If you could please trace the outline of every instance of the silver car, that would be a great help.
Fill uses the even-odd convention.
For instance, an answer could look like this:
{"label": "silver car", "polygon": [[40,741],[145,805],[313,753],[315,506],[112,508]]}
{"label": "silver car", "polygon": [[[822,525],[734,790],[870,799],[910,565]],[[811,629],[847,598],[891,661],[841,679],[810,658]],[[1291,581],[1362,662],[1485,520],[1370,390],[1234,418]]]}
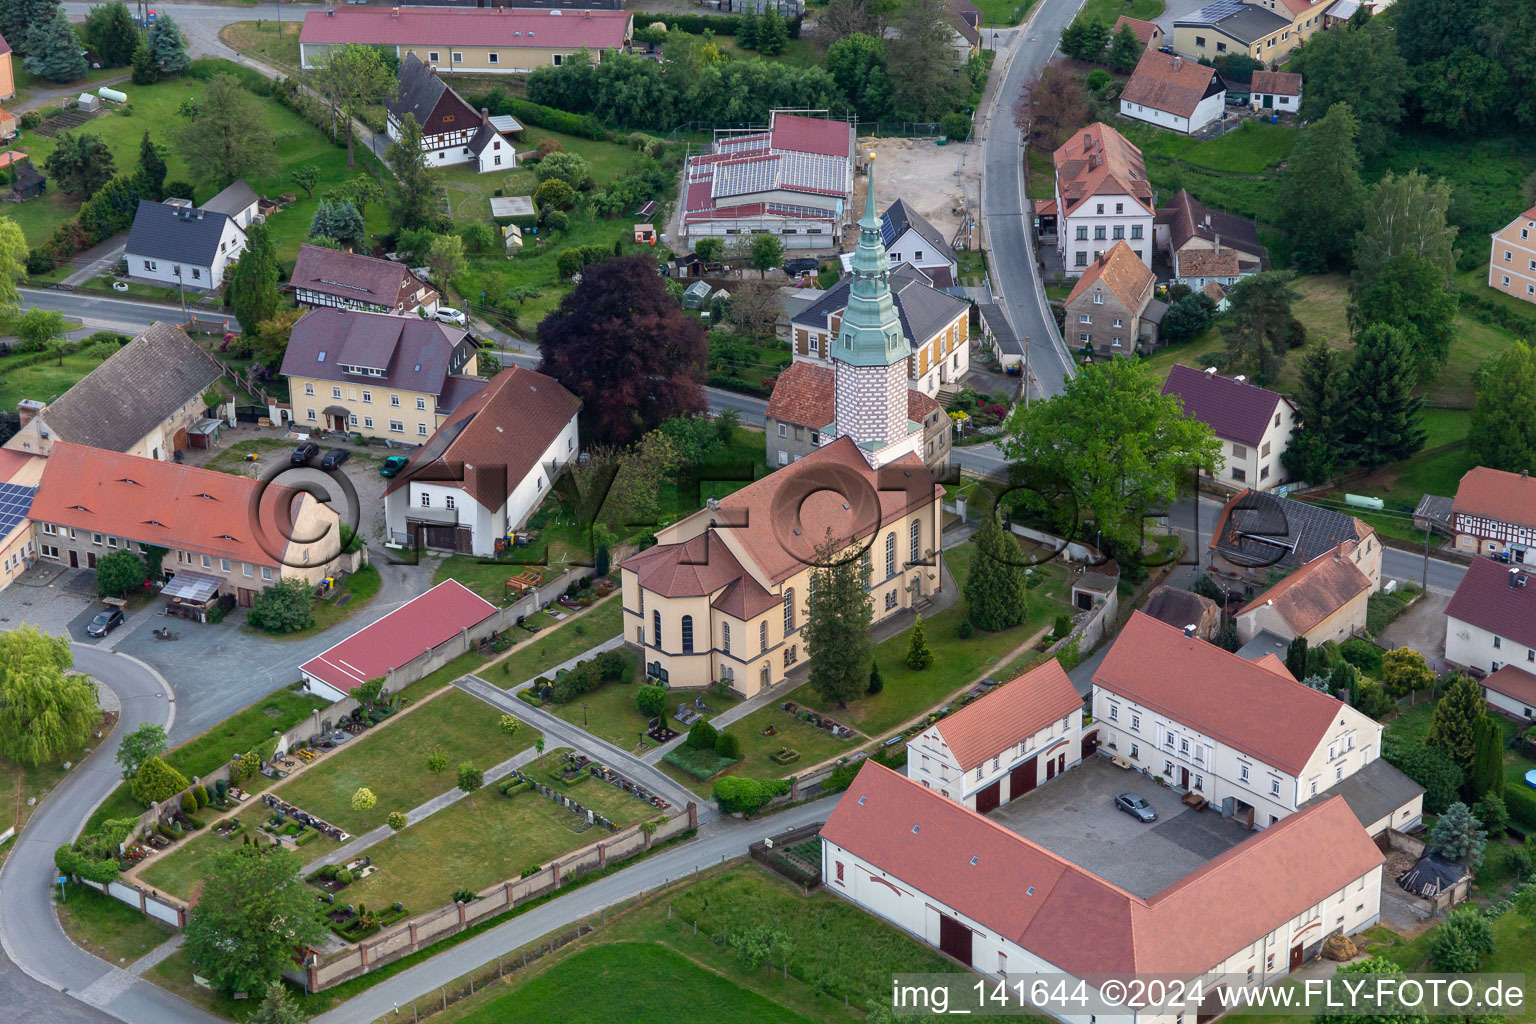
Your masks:
{"label": "silver car", "polygon": [[1157,816],[1155,811],[1149,803],[1141,796],[1130,793],[1121,793],[1115,799],[1116,808],[1129,814],[1145,824],[1155,821]]}
{"label": "silver car", "polygon": [[434,314],[434,319],[440,322],[453,324],[462,327],[467,326],[467,316],[463,311],[450,307],[439,307]]}

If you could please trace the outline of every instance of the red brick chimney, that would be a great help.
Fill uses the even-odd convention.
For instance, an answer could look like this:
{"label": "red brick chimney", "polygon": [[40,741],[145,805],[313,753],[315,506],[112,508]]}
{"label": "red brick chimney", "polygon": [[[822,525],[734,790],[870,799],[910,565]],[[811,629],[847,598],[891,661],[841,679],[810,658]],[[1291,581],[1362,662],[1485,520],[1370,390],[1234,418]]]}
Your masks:
{"label": "red brick chimney", "polygon": [[19,427],[24,427],[46,408],[46,403],[37,400],[23,399],[18,402]]}

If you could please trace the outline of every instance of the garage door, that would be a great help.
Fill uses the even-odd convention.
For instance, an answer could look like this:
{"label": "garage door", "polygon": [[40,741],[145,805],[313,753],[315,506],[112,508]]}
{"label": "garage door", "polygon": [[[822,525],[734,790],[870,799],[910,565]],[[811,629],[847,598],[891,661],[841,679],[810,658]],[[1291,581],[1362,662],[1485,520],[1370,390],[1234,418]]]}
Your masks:
{"label": "garage door", "polygon": [[967,965],[972,965],[972,933],[969,928],[954,918],[940,914],[940,950]]}
{"label": "garage door", "polygon": [[1010,772],[1010,799],[1014,799],[1033,790],[1037,786],[1038,768],[1036,759],[1032,758],[1023,764],[1016,767]]}
{"label": "garage door", "polygon": [[976,800],[976,809],[978,813],[984,814],[997,808],[1000,804],[1000,780],[994,782],[977,793]]}

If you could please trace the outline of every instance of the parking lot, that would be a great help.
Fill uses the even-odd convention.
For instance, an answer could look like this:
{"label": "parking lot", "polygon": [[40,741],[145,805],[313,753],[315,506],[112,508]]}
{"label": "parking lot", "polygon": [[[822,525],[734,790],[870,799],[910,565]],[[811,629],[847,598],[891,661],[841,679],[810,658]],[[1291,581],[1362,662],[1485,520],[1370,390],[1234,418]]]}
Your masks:
{"label": "parking lot", "polygon": [[[1215,810],[1195,812],[1181,803],[1179,792],[1153,783],[1150,777],[1114,766],[1107,757],[1093,756],[1077,768],[989,814],[992,819],[1032,841],[1138,896],[1150,897],[1254,834],[1235,822],[1223,820]],[[1123,791],[1141,795],[1157,812],[1157,821],[1146,825],[1114,807],[1114,797]]]}

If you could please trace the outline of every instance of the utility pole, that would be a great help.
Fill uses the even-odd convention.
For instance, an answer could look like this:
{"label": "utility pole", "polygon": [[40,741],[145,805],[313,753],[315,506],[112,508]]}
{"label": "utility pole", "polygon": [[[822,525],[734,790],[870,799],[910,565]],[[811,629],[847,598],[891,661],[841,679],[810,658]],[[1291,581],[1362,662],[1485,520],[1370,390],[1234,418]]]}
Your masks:
{"label": "utility pole", "polygon": [[188,318],[188,310],[185,297],[184,284],[181,265],[177,264],[172,267],[177,276],[181,303],[183,310],[184,318]]}
{"label": "utility pole", "polygon": [[1026,412],[1029,408],[1030,374],[1029,350],[1030,344],[1030,337],[1026,335],[1024,339],[1024,356],[1023,379],[1023,387]]}
{"label": "utility pole", "polygon": [[1423,585],[1426,596],[1428,592],[1428,577],[1430,554],[1430,536],[1431,524],[1426,516],[1425,537],[1425,545],[1423,571]]}

